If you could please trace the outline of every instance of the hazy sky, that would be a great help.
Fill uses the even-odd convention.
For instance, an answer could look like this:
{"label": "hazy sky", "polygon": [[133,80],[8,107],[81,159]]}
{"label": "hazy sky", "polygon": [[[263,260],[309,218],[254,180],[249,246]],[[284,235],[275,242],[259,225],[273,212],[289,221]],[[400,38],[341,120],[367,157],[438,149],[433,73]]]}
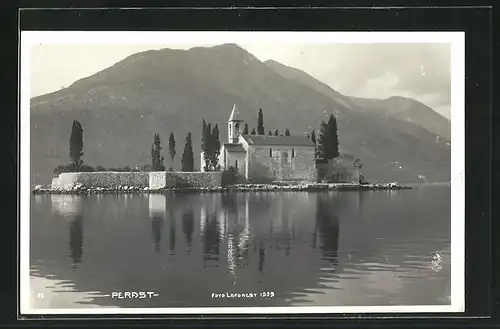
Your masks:
{"label": "hazy sky", "polygon": [[[426,44],[316,44],[238,43],[262,61],[271,59],[302,70],[330,86],[339,92],[350,96],[374,98],[384,98],[396,95],[415,98],[449,118],[450,112],[451,77],[450,72],[450,45],[436,43]],[[30,55],[31,73],[31,95],[36,96],[55,91],[62,87],[66,87],[77,80],[95,73],[121,60],[130,55],[144,50],[168,48],[188,49],[198,44],[116,44],[112,45],[100,44],[40,44],[32,47]]]}

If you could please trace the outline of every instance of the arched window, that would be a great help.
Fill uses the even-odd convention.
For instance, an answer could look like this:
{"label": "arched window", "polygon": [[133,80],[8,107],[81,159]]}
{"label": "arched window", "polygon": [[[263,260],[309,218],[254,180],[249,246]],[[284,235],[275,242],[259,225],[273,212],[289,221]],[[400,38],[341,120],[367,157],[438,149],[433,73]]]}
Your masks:
{"label": "arched window", "polygon": [[235,168],[238,169],[238,160],[235,160]]}
{"label": "arched window", "polygon": [[272,148],[270,148],[269,151],[269,156],[272,157]]}
{"label": "arched window", "polygon": [[291,157],[294,158],[295,156],[294,148],[292,148],[292,152]]}

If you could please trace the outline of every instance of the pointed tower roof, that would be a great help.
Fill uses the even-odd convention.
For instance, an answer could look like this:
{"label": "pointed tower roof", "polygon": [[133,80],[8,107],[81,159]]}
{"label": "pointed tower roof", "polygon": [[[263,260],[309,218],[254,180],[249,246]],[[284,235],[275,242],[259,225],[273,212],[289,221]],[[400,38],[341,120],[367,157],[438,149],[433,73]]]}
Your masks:
{"label": "pointed tower roof", "polygon": [[243,121],[240,116],[239,110],[238,109],[235,103],[233,106],[233,108],[231,114],[229,118],[229,121]]}

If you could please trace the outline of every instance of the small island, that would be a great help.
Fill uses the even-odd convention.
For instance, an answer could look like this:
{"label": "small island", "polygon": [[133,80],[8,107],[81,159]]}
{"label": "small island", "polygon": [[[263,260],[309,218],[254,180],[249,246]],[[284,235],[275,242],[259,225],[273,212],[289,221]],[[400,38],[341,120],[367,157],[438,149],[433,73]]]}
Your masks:
{"label": "small island", "polygon": [[[161,154],[162,147],[159,134],[155,134],[151,152],[151,164],[138,168],[114,168],[106,169],[100,166],[94,168],[83,163],[83,126],[75,119],[70,138],[70,165],[56,167],[51,184],[47,186],[38,185],[33,188],[33,193],[66,194],[129,193],[177,193],[268,192],[284,191],[291,192],[313,192],[329,190],[347,191],[352,190],[388,190],[411,189],[393,182],[383,184],[366,182],[361,172],[362,164],[358,157],[339,153],[339,143],[337,133],[337,121],[334,114],[330,115],[328,122],[322,121],[318,141],[315,131],[293,136],[287,128],[284,134],[276,130],[265,135],[262,108],[258,113],[258,127],[249,133],[248,123],[244,125],[236,104],[234,104],[228,122],[228,141],[220,143],[218,124],[213,125],[203,120],[200,160],[200,171],[194,171],[194,155],[190,132],[186,137],[182,159],[182,170],[178,171],[171,167],[167,170],[164,165],[165,158]],[[173,164],[176,153],[174,133],[169,136],[169,154]]]}

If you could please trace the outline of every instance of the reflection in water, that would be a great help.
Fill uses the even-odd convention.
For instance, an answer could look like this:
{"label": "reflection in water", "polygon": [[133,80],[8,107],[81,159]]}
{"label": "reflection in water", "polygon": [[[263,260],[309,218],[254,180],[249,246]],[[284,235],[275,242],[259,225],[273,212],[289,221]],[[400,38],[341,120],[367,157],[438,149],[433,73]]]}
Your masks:
{"label": "reflection in water", "polygon": [[81,213],[80,215],[76,215],[74,219],[70,221],[69,230],[69,256],[71,257],[73,264],[73,268],[77,268],[79,263],[81,263],[83,254],[83,221]]}
{"label": "reflection in water", "polygon": [[[54,275],[59,280],[70,283],[79,291],[98,291],[105,295],[109,290],[148,289],[157,291],[162,297],[145,301],[117,300],[101,297],[92,299],[92,303],[125,307],[215,306],[355,305],[436,304],[449,303],[450,243],[449,189],[425,192],[411,191],[355,193],[232,193],[185,196],[155,195],[130,195],[125,208],[125,199],[113,195],[91,196],[54,195],[32,201],[31,242],[30,246],[31,268],[39,270],[32,276],[47,277]],[[267,300],[215,300],[210,297],[212,292],[266,291],[273,290],[277,297]],[[154,257],[153,250],[157,253],[169,250],[160,257]],[[69,258],[67,253],[69,228]]]}
{"label": "reflection in water", "polygon": [[164,223],[162,214],[154,213],[149,213],[152,214],[151,222],[152,230],[152,236],[154,244],[154,249],[156,253],[160,252],[161,248],[161,239],[163,224]]}
{"label": "reflection in water", "polygon": [[194,212],[192,208],[186,208],[182,216],[182,226],[185,237],[187,248],[188,253],[191,254],[191,252],[194,228]]}
{"label": "reflection in water", "polygon": [[219,224],[217,218],[215,214],[204,214],[206,219],[204,224],[203,247],[203,261],[217,260],[219,259],[220,251],[220,243],[221,238],[219,230]]}
{"label": "reflection in water", "polygon": [[169,215],[170,213],[169,220],[169,225],[170,223],[169,232],[169,248],[170,254],[174,254],[175,252],[176,238],[176,219],[174,214],[172,210],[170,210]]}
{"label": "reflection in water", "polygon": [[320,248],[324,259],[328,260],[336,266],[338,263],[338,255],[339,233],[339,222],[335,207],[337,205],[328,198],[323,198],[322,196],[318,196],[316,210],[316,226],[313,245],[316,245],[316,231],[318,232],[321,240],[321,244]]}
{"label": "reflection in water", "polygon": [[53,214],[54,213],[64,217],[72,218],[76,215],[81,214],[82,210],[82,198],[76,195],[56,194],[51,194],[51,201]]}
{"label": "reflection in water", "polygon": [[161,249],[162,230],[164,225],[164,218],[165,214],[166,198],[162,195],[150,194],[148,200],[148,210],[151,221],[152,238],[153,240],[155,253],[160,253]]}

